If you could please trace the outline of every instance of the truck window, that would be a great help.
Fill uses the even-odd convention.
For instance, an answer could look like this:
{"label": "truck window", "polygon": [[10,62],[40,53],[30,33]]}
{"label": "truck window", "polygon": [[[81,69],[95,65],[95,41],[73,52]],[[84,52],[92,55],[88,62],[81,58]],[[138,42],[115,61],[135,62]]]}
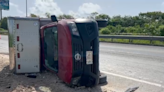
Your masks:
{"label": "truck window", "polygon": [[52,27],[44,29],[44,48],[45,62],[46,66],[50,68],[52,70],[57,71],[58,67],[58,36],[57,27]]}

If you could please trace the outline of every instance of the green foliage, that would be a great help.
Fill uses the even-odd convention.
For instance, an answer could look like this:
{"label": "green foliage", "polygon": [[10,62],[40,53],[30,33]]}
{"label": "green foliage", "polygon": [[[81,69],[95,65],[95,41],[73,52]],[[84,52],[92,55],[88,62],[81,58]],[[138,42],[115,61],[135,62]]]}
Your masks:
{"label": "green foliage", "polygon": [[61,19],[74,19],[74,17],[70,15],[62,14],[64,15],[59,15],[58,18]]}
{"label": "green foliage", "polygon": [[2,28],[0,28],[0,34],[6,35],[7,34],[7,30],[6,30]]}
{"label": "green foliage", "polygon": [[34,14],[30,14],[30,17],[38,17],[38,16]]}
{"label": "green foliage", "polygon": [[0,32],[6,32],[8,31],[2,28],[0,28]]}
{"label": "green foliage", "polygon": [[117,15],[119,16],[114,16],[111,18],[107,16],[109,15],[101,14],[97,15],[96,18],[97,19],[104,19],[108,18],[109,22],[108,20],[108,26],[104,28],[108,28],[110,30],[110,34],[114,34],[115,36],[115,34],[120,35],[118,34],[122,35],[124,34],[141,35],[145,35],[160,36],[164,36],[164,25],[163,27],[164,21],[164,13],[160,12],[149,12],[145,13],[141,13],[137,16],[123,16]]}
{"label": "green foliage", "polygon": [[96,19],[105,19],[110,20],[110,17],[108,15],[104,14],[98,14],[100,15],[96,16]]}
{"label": "green foliage", "polygon": [[111,30],[112,33],[116,32],[117,28],[116,30],[116,27],[109,25],[106,27],[110,30]]}
{"label": "green foliage", "polygon": [[[108,20],[108,24],[107,27],[101,29],[100,32],[102,34],[119,35],[147,35],[160,36],[164,36],[164,14],[163,12],[155,11],[157,12],[153,12],[139,13],[138,16],[121,16],[119,15],[111,17],[109,15],[105,14],[99,14],[98,12],[94,12],[89,15],[88,17],[94,19],[106,19]],[[0,22],[0,29],[1,27],[0,31],[9,29],[7,27],[7,19],[5,16]],[[75,18],[71,15],[63,14],[58,16],[58,19],[73,19]],[[50,18],[50,13],[45,13],[45,16],[48,18]],[[32,14],[29,16],[34,17],[39,17],[38,15]]]}
{"label": "green foliage", "polygon": [[159,27],[160,35],[163,36],[164,36],[164,25],[160,26]]}
{"label": "green foliage", "polygon": [[49,13],[45,13],[45,16],[48,18],[52,17],[51,16],[51,14]]}
{"label": "green foliage", "polygon": [[95,18],[98,14],[98,12],[95,12],[91,13],[91,18],[94,19],[95,19]]}
{"label": "green foliage", "polygon": [[101,34],[110,34],[110,30],[107,28],[102,28],[100,31]]}
{"label": "green foliage", "polygon": [[8,29],[7,24],[7,18],[5,17],[1,20],[0,24],[0,28],[2,28],[6,30]]}

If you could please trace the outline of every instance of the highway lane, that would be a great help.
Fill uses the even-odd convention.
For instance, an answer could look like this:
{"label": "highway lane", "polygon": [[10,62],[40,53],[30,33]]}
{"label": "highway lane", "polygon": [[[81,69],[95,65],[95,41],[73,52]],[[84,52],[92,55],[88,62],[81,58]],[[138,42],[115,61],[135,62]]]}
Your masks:
{"label": "highway lane", "polygon": [[[139,86],[141,87],[138,92],[164,92],[164,47],[153,46],[139,45],[124,44],[110,43],[100,43],[100,70],[106,73],[108,77],[108,81],[110,86],[115,87],[115,88],[120,90],[121,87],[123,92],[127,87],[135,86]],[[6,36],[1,36],[0,43],[0,53],[8,53],[8,41],[7,43],[8,37]]]}
{"label": "highway lane", "polygon": [[[101,43],[100,46],[100,68],[105,71],[107,70],[113,73],[119,74],[139,79],[147,80],[148,81],[157,83],[162,84],[164,85],[164,47],[149,46],[137,45],[121,44]],[[107,67],[102,67],[105,66]]]}
{"label": "highway lane", "polygon": [[9,52],[8,47],[8,36],[4,35],[0,35],[0,53],[8,53]]}
{"label": "highway lane", "polygon": [[0,35],[1,36],[1,40],[3,40],[7,41],[8,40],[8,36],[4,35]]}
{"label": "highway lane", "polygon": [[[112,76],[108,76],[110,81],[112,79],[109,77],[113,76],[112,80],[118,80],[118,77],[125,79],[135,80],[135,83],[133,80],[132,85],[134,85],[140,83],[146,87],[141,90],[137,92],[164,92],[163,87],[164,85],[164,47],[153,46],[137,45],[124,44],[106,43],[100,43],[100,69],[106,73],[110,74]],[[129,86],[131,85],[127,85],[125,86]],[[125,83],[120,82],[123,84]],[[117,76],[114,75],[116,74]],[[162,90],[163,90],[163,91],[159,91]]]}

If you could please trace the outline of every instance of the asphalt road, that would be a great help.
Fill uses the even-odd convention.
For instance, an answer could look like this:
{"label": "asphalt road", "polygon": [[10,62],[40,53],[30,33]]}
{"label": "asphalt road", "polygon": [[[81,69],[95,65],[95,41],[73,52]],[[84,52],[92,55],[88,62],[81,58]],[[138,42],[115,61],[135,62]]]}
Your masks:
{"label": "asphalt road", "polygon": [[5,53],[5,54],[9,52],[8,47],[8,36],[2,35],[0,35],[0,53]]}
{"label": "asphalt road", "polygon": [[[106,43],[100,43],[100,69],[107,74],[108,74],[108,79],[110,82],[115,84],[115,86],[124,87],[137,86],[141,87],[138,92],[164,92],[164,47],[153,46],[137,45],[124,44]],[[117,84],[117,82],[120,83],[122,84]],[[122,78],[122,80],[119,79]],[[112,79],[111,77],[112,75]]]}
{"label": "asphalt road", "polygon": [[[107,75],[108,79],[108,85],[109,85],[118,91],[115,92],[122,92],[126,90],[127,88],[132,87],[139,86],[139,89],[136,91],[134,92],[164,92],[164,47],[153,46],[139,45],[122,44],[110,43],[100,43],[100,70]],[[8,37],[6,36],[1,36],[0,43],[0,53],[8,53]]]}

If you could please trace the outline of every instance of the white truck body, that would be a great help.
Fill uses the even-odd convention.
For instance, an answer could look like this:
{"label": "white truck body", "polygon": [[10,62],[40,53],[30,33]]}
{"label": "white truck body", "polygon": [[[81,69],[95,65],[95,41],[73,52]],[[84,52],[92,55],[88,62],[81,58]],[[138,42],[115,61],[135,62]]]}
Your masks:
{"label": "white truck body", "polygon": [[40,19],[38,18],[28,18],[12,17],[8,17],[8,21],[9,35],[9,50],[10,66],[10,70],[13,70],[13,72],[18,73],[35,73],[40,72],[40,31],[39,33],[40,25]]}

